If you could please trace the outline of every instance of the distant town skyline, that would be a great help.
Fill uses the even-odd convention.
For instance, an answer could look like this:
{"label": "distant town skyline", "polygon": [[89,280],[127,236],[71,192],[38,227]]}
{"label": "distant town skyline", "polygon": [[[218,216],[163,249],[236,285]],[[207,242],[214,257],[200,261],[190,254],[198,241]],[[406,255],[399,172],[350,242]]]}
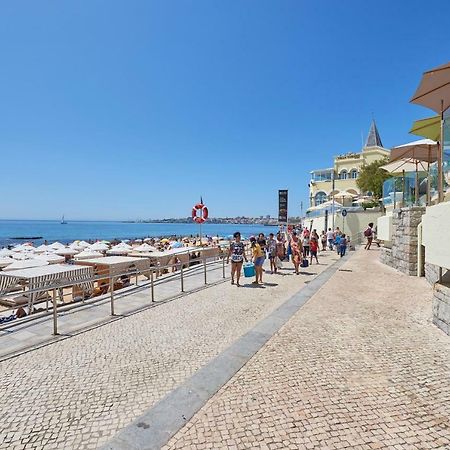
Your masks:
{"label": "distant town skyline", "polygon": [[[63,213],[67,220],[137,220],[142,218],[185,217],[201,195],[215,217],[277,215],[278,189],[289,189],[289,215],[299,216],[301,201],[307,209],[309,172],[314,169],[331,166],[335,155],[360,151],[374,116],[384,145],[389,148],[415,139],[407,133],[413,120],[431,116],[428,110],[408,103],[424,70],[446,63],[448,42],[445,27],[436,27],[435,16],[423,13],[423,3],[415,0],[406,3],[381,0],[371,7],[357,0],[312,2],[302,0],[209,2],[145,1],[108,1],[93,0],[89,2],[10,2],[3,5],[0,21],[0,49],[2,54],[0,124],[0,149],[3,163],[0,181],[2,219],[60,219]],[[443,18],[450,13],[450,2],[433,0],[432,4]],[[430,32],[418,33],[413,23]]]}

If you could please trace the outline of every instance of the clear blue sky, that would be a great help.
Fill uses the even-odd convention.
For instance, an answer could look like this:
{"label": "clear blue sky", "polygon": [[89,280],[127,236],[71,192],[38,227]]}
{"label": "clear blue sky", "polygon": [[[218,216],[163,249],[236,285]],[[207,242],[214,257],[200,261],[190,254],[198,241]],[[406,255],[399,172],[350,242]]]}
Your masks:
{"label": "clear blue sky", "polygon": [[290,188],[290,215],[299,215],[301,202],[307,203],[309,170],[330,166],[334,154],[361,149],[361,131],[366,136],[373,112],[385,147],[391,147],[414,139],[407,133],[413,120],[434,114],[428,110],[408,103],[423,71],[449,61],[449,40],[444,17],[450,17],[450,1],[442,0],[315,1],[259,0],[63,1],[6,1],[1,2],[0,29],[0,151],[2,156],[0,218],[59,218],[64,212],[69,219],[126,219],[186,216],[202,194],[213,216],[277,214],[277,189]]}

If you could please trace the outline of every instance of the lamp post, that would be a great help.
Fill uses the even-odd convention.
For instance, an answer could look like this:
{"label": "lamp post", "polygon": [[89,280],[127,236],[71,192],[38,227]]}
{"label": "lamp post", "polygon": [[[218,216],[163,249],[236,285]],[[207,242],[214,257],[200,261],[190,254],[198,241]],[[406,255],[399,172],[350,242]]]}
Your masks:
{"label": "lamp post", "polygon": [[333,232],[335,228],[335,216],[334,212],[335,208],[335,172],[333,168],[332,175],[332,217],[332,228]]}

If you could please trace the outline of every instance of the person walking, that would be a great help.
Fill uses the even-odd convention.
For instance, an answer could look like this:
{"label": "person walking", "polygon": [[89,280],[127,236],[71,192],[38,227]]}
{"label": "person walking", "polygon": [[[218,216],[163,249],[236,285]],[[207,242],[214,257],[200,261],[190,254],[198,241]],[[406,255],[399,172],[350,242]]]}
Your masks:
{"label": "person walking", "polygon": [[292,260],[294,265],[295,272],[298,276],[299,272],[299,268],[302,256],[302,244],[299,238],[298,237],[296,232],[293,232],[290,243],[291,245],[292,256]]}
{"label": "person walking", "polygon": [[310,240],[310,255],[311,253],[310,260],[310,264],[312,264],[313,258],[313,256],[316,260],[316,263],[319,264],[318,257],[318,250],[319,244],[317,238],[313,236]]}
{"label": "person walking", "polygon": [[322,246],[322,251],[326,251],[327,245],[327,235],[325,231],[326,230],[323,230],[320,237]]}
{"label": "person walking", "polygon": [[373,225],[375,225],[371,222],[372,223],[369,223],[367,228],[364,232],[364,236],[367,238],[367,242],[364,248],[369,251],[373,240]]}
{"label": "person walking", "polygon": [[276,256],[277,258],[277,242],[274,237],[274,233],[270,233],[269,236],[267,243],[268,256],[270,261],[270,267],[271,273],[277,273]]}
{"label": "person walking", "polygon": [[334,243],[338,256],[340,253],[340,247],[341,239],[342,237],[340,233],[336,233],[336,234],[335,238]]}
{"label": "person walking", "polygon": [[227,265],[231,256],[231,284],[233,285],[236,276],[236,283],[239,288],[240,285],[239,281],[240,281],[242,266],[244,259],[247,263],[247,258],[245,254],[245,248],[244,244],[241,240],[241,235],[238,231],[233,234],[234,240],[230,245],[228,254]]}
{"label": "person walking", "polygon": [[326,234],[327,239],[329,248],[331,250],[333,250],[333,246],[335,237],[335,235],[331,228],[328,228],[328,230]]}
{"label": "person walking", "polygon": [[310,234],[308,230],[305,230],[303,234],[302,246],[303,248],[303,257],[306,258],[309,256],[310,250]]}
{"label": "person walking", "polygon": [[255,280],[252,284],[263,284],[262,276],[263,270],[263,265],[265,258],[264,253],[254,236],[253,235],[250,239],[251,246],[254,266],[255,268]]}
{"label": "person walking", "polygon": [[281,233],[279,233],[277,234],[276,253],[278,258],[282,261],[285,259],[286,248],[285,247],[283,236]]}
{"label": "person walking", "polygon": [[343,258],[341,257],[345,256],[347,245],[347,239],[345,234],[342,234],[340,242],[340,257]]}

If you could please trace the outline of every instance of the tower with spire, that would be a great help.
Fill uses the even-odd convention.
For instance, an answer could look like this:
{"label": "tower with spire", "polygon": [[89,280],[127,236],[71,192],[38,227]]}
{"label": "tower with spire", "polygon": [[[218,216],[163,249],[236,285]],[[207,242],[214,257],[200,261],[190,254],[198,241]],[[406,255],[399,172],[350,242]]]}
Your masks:
{"label": "tower with spire", "polygon": [[369,131],[366,141],[365,146],[365,148],[372,147],[379,147],[383,148],[383,145],[374,119],[372,119],[371,125]]}

